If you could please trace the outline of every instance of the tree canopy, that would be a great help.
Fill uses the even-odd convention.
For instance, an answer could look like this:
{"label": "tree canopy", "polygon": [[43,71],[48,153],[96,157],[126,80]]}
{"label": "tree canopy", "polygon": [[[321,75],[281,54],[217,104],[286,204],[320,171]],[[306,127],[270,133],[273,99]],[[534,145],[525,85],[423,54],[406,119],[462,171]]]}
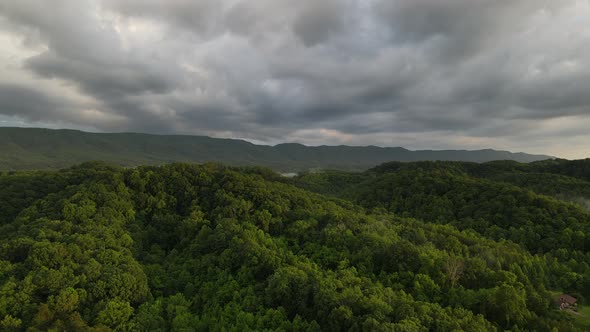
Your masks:
{"label": "tree canopy", "polygon": [[362,173],[326,172],[310,173],[288,180],[264,168],[234,168],[217,164],[150,166],[125,169],[101,163],[88,163],[57,172],[20,172],[0,174],[0,314],[0,330],[15,331],[483,331],[552,331],[579,331],[572,318],[552,308],[550,289],[569,291],[583,302],[590,300],[589,215],[582,206],[533,192],[535,185],[523,186],[507,177],[477,175],[471,164],[429,163],[387,165]]}

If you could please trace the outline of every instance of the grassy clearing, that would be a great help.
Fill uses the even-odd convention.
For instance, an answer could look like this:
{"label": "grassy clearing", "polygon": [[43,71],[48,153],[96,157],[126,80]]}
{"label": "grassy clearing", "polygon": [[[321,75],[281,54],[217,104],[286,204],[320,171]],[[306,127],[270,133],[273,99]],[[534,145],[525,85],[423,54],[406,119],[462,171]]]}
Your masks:
{"label": "grassy clearing", "polygon": [[572,315],[574,318],[577,326],[579,327],[590,331],[590,306],[578,306],[577,311],[580,314],[584,316],[577,315],[572,313]]}
{"label": "grassy clearing", "polygon": [[578,308],[578,312],[588,317],[590,317],[590,306],[579,306]]}

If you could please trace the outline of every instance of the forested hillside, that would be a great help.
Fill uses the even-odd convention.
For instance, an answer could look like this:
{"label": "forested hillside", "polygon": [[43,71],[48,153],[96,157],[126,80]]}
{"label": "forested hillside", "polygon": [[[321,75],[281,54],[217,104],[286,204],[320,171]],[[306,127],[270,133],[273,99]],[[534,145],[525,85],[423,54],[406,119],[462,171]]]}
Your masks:
{"label": "forested hillside", "polygon": [[35,128],[0,128],[0,170],[38,170],[59,169],[94,160],[100,160],[122,166],[159,165],[174,162],[221,162],[225,164],[237,166],[263,166],[271,168],[276,171],[295,172],[319,168],[324,169],[365,170],[387,161],[456,160],[479,162],[495,160],[514,160],[524,162],[536,161],[552,158],[548,156],[502,151],[488,150],[465,151],[467,150],[413,151],[398,147],[383,148],[374,146],[357,147],[351,146],[327,146],[311,147],[298,144],[280,144],[275,146],[257,145],[242,140],[213,138],[204,136],[156,135],[133,133],[91,133],[72,130],[55,130]]}
{"label": "forested hillside", "polygon": [[498,161],[480,164],[473,163],[451,162],[386,163],[362,173],[350,173],[339,171],[307,172],[291,180],[293,184],[312,191],[345,199],[376,213],[391,213],[399,217],[414,218],[438,224],[451,225],[460,230],[471,230],[487,238],[499,241],[509,240],[528,250],[531,254],[554,258],[570,268],[562,271],[560,283],[548,286],[572,292],[583,298],[590,298],[590,181],[590,159],[573,161],[555,160],[524,164],[507,161]]}
{"label": "forested hillside", "polygon": [[[460,229],[471,229],[487,237],[498,240],[508,239],[521,244],[534,253],[544,253],[565,248],[571,249],[575,252],[583,251],[590,246],[590,211],[587,204],[590,199],[590,183],[585,180],[590,159],[583,161],[556,161],[525,164],[504,161],[480,164],[452,162],[386,163],[363,173],[349,173],[337,171],[315,172],[305,173],[292,180],[295,185],[317,192],[347,199],[371,210],[386,211],[400,216],[416,218],[442,224],[451,224]],[[577,174],[567,177],[563,173]]]}
{"label": "forested hillside", "polygon": [[[569,292],[583,304],[590,300],[590,213],[580,205],[559,200],[568,180],[580,185],[571,195],[583,197],[587,173],[574,171],[564,165],[522,164],[392,163],[361,173],[330,172],[310,173],[288,180],[265,168],[235,168],[216,164],[151,166],[126,169],[100,163],[88,163],[57,172],[0,172],[0,331],[340,331],[584,331],[583,324],[553,306],[550,291]],[[555,174],[544,187],[543,179],[509,177],[509,172]],[[534,191],[540,188],[553,198]]]}

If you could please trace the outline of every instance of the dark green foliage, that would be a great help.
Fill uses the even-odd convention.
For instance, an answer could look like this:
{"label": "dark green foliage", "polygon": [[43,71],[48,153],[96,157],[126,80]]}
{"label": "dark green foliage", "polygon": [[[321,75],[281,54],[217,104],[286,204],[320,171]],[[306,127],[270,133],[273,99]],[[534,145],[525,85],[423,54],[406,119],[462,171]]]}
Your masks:
{"label": "dark green foliage", "polygon": [[[587,208],[590,190],[590,184],[581,179],[588,177],[590,160],[569,162],[560,160],[525,164],[505,161],[480,164],[452,162],[386,163],[364,173],[339,173],[338,178],[331,172],[301,175],[292,181],[296,185],[318,192],[345,198],[374,211],[386,211],[404,217],[410,217],[441,224],[450,224],[460,229],[473,230],[484,236],[498,241],[509,240],[519,244],[531,252],[556,259],[568,267],[560,277],[550,280],[548,286],[574,292],[585,298],[590,296],[587,286],[590,274],[590,212]],[[572,173],[577,177],[562,175]]]}
{"label": "dark green foliage", "polygon": [[[15,331],[479,331],[524,330],[547,331],[578,331],[570,317],[552,309],[548,289],[561,288],[585,300],[589,284],[587,238],[588,214],[580,208],[509,185],[475,177],[462,165],[439,169],[437,163],[390,165],[365,173],[311,173],[291,181],[262,168],[230,168],[216,164],[195,165],[177,164],[160,167],[119,168],[100,163],[89,163],[56,173],[22,173],[0,175],[0,182],[5,187],[0,214],[0,330]],[[351,198],[365,208],[342,199],[316,194],[288,183],[295,182],[308,189]],[[541,231],[544,238],[531,242],[528,237]],[[558,230],[570,224],[571,232]]]}

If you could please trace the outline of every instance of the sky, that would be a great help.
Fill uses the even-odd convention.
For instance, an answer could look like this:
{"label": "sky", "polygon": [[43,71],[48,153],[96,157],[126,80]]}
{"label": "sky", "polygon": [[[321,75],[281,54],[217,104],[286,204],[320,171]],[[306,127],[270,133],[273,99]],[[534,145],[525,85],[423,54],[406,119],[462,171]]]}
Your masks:
{"label": "sky", "polygon": [[17,0],[0,0],[0,126],[67,128],[101,132],[141,132],[163,134],[188,134],[247,139],[255,143],[270,144],[297,142],[309,145],[361,145],[400,146],[412,149],[470,149],[489,148],[547,154],[572,159],[590,157],[590,0],[190,0]]}

